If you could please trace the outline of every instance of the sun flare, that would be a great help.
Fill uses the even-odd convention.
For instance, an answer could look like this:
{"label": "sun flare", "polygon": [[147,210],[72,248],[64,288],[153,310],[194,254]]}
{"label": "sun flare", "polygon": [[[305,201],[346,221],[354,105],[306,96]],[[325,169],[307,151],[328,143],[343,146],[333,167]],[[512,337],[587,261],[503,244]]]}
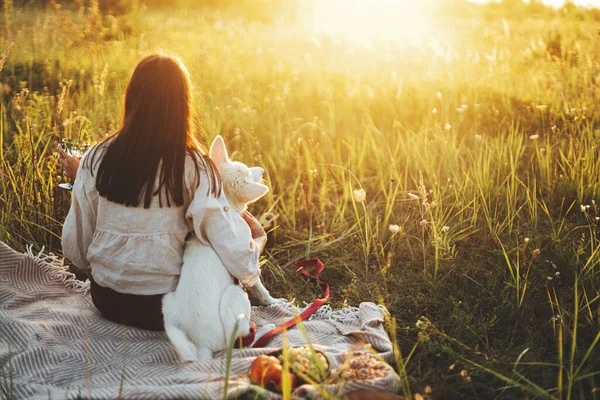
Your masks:
{"label": "sun flare", "polygon": [[362,44],[370,45],[377,41],[383,41],[404,42],[408,44],[419,44],[431,31],[431,20],[425,13],[426,7],[422,2],[411,0],[331,0],[317,2],[313,9],[313,23],[315,31],[339,37],[348,41]]}

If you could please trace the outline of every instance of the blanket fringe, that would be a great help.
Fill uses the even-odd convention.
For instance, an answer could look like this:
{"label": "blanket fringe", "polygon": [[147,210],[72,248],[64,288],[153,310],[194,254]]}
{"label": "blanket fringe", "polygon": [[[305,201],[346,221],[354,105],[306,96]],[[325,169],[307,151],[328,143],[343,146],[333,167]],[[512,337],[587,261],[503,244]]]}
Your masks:
{"label": "blanket fringe", "polygon": [[[341,323],[346,323],[359,320],[359,316],[360,308],[351,306],[346,306],[340,309],[334,310],[329,304],[325,304],[312,315],[309,319],[312,319],[313,317],[321,319],[332,320]],[[386,307],[380,304],[376,304],[377,307],[385,317],[389,313]]]}
{"label": "blanket fringe", "polygon": [[325,304],[318,309],[311,317],[310,319],[315,318],[330,320],[335,321],[341,323],[346,323],[360,320],[359,319],[359,307],[347,306],[337,310],[333,310],[329,304]]}
{"label": "blanket fringe", "polygon": [[[359,314],[360,310],[358,307],[348,306],[335,310],[328,304],[322,306],[313,314],[308,318],[309,320],[316,319],[327,320],[342,323],[349,323],[361,320]],[[292,299],[292,301],[281,304],[277,304],[277,307],[283,308],[291,313],[298,314],[304,311],[304,310],[311,305],[305,302],[305,307],[298,307],[294,304],[296,299]],[[382,305],[377,305],[384,315],[389,311]],[[257,307],[252,307],[253,309],[257,309]]]}
{"label": "blanket fringe", "polygon": [[90,290],[90,283],[89,279],[85,281],[78,280],[74,274],[68,271],[68,266],[64,266],[64,258],[58,257],[52,253],[44,254],[45,246],[43,246],[40,252],[36,255],[33,251],[33,245],[28,245],[24,254],[38,262],[44,272],[48,274],[51,278],[59,280],[73,292],[85,294]]}

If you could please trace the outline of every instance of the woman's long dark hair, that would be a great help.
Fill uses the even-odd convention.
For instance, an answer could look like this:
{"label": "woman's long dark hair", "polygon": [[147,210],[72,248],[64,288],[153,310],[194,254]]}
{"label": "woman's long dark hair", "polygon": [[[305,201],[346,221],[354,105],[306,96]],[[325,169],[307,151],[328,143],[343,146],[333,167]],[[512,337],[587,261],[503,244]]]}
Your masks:
{"label": "woman's long dark hair", "polygon": [[[110,201],[130,206],[139,206],[150,207],[153,196],[159,195],[159,206],[163,205],[162,199],[164,194],[168,208],[173,203],[177,206],[184,205],[184,172],[186,155],[190,154],[195,162],[196,178],[200,178],[199,168],[204,168],[210,179],[208,191],[217,196],[220,191],[220,180],[215,166],[200,145],[194,134],[192,114],[190,81],[188,72],[180,60],[169,56],[154,54],[144,58],[136,67],[126,89],[122,127],[106,138],[91,151],[89,167],[94,166],[94,159],[99,148],[106,147],[98,167],[96,182],[96,187],[100,195]],[[158,188],[155,189],[156,175],[160,174]]]}

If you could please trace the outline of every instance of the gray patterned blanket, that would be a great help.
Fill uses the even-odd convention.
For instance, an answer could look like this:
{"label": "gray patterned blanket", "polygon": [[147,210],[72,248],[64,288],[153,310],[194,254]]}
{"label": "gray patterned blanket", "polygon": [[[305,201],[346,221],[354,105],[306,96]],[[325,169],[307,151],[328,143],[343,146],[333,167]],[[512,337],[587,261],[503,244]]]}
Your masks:
{"label": "gray patterned blanket", "polygon": [[[195,398],[241,398],[252,392],[252,398],[281,398],[279,394],[252,385],[248,376],[249,367],[256,356],[276,351],[283,346],[283,335],[273,337],[266,348],[233,350],[230,365],[229,381],[224,382],[228,364],[225,352],[215,355],[212,361],[183,364],[178,361],[177,354],[164,333],[147,331],[115,324],[105,319],[96,311],[86,290],[88,286],[68,274],[58,257],[18,253],[0,241],[0,389],[17,398],[63,399],[68,398]],[[333,367],[348,365],[348,354],[355,347],[365,343],[370,345],[379,358],[389,363],[393,361],[392,345],[382,326],[384,309],[372,303],[363,303],[357,308],[347,308],[336,311],[325,308],[298,328],[288,330],[287,343],[291,346],[305,345],[309,341],[328,355]],[[337,396],[362,388],[397,392],[400,380],[391,368],[387,367],[383,376],[362,378],[357,374],[345,373],[346,377],[355,377],[316,387],[304,385],[294,390],[294,395],[302,398],[319,397],[327,393]],[[279,324],[301,311],[290,305],[253,308],[252,319],[259,327],[266,323]]]}

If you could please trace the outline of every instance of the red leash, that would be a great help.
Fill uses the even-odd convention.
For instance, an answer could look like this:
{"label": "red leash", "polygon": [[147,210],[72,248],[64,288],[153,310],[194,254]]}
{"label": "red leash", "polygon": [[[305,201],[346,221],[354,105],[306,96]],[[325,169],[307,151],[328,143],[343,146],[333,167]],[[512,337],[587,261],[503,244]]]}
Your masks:
{"label": "red leash", "polygon": [[[328,284],[320,280],[320,274],[325,268],[323,263],[318,259],[311,259],[309,260],[299,261],[295,263],[296,271],[306,276],[319,282],[322,287],[323,298],[315,300],[311,305],[298,315],[260,337],[253,346],[253,348],[257,348],[264,347],[267,342],[274,336],[285,330],[286,330],[305,320],[320,308],[328,299],[330,295],[330,290]],[[309,273],[304,267],[316,266],[316,272],[314,276]]]}

